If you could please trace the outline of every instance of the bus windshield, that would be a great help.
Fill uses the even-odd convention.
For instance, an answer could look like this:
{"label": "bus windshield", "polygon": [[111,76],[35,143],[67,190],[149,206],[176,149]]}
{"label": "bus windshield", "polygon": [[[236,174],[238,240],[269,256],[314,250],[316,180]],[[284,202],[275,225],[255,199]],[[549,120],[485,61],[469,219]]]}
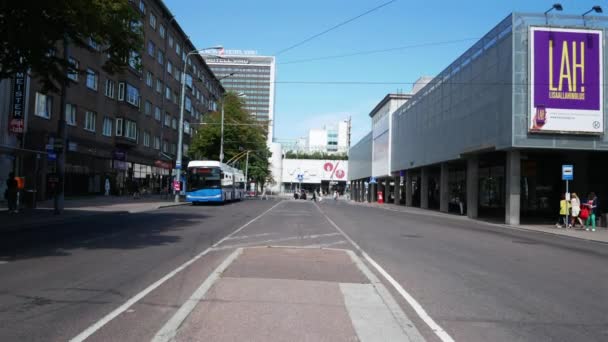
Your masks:
{"label": "bus windshield", "polygon": [[219,189],[221,186],[221,171],[219,168],[207,167],[195,167],[193,168],[188,168],[187,191],[189,192],[198,190],[203,189]]}

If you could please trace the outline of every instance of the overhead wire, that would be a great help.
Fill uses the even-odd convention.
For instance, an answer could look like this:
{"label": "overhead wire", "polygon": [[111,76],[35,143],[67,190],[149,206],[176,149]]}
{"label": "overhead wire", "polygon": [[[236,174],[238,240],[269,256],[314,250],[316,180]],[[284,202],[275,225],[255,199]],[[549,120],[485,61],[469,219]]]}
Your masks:
{"label": "overhead wire", "polygon": [[356,16],[346,20],[327,29],[320,32],[286,48],[280,50],[273,55],[277,56],[304,44],[310,41],[336,29],[358,19],[364,16],[380,9],[398,0],[391,0],[386,2]]}

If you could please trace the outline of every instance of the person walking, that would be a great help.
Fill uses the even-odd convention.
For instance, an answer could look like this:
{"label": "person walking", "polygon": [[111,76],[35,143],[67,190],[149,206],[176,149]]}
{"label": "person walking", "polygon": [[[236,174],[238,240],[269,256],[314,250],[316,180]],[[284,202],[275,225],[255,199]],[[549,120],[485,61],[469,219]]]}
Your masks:
{"label": "person walking", "polygon": [[561,224],[563,223],[563,228],[567,228],[568,226],[567,217],[569,209],[569,205],[567,200],[566,202],[565,196],[566,195],[562,194],[560,202],[560,211],[559,213],[560,217],[558,222],[556,225],[557,228],[561,228]]}
{"label": "person walking", "polygon": [[315,202],[317,201],[316,190],[313,190],[312,195],[312,201]]}
{"label": "person walking", "polygon": [[334,201],[337,201],[338,199],[338,194],[337,190],[334,190],[333,197]]}
{"label": "person walking", "polygon": [[5,196],[7,201],[8,207],[8,213],[18,213],[17,204],[17,199],[18,185],[17,181],[13,172],[10,172],[6,181],[6,191]]}
{"label": "person walking", "polygon": [[589,216],[587,219],[585,226],[586,231],[589,231],[589,226],[591,226],[591,231],[595,232],[596,230],[596,216],[598,212],[598,207],[599,201],[595,193],[594,192],[590,192],[587,199],[587,206],[589,209]]}
{"label": "person walking", "polygon": [[577,194],[573,192],[571,196],[571,216],[572,214],[571,221],[569,227],[570,228],[576,228],[576,224],[577,222],[582,226],[584,225],[583,222],[579,216],[581,211],[581,205],[580,200],[577,195]]}

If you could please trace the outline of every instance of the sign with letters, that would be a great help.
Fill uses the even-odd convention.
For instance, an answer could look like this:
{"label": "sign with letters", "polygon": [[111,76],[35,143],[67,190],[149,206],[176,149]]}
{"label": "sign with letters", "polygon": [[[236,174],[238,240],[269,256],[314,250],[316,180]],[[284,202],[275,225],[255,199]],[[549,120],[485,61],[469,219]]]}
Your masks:
{"label": "sign with letters", "polygon": [[24,113],[25,109],[26,77],[26,72],[17,72],[14,76],[13,88],[12,95],[12,116],[9,127],[9,132],[17,134],[24,133]]}
{"label": "sign with letters", "polygon": [[573,169],[573,165],[562,165],[562,180],[569,181],[573,180],[574,174]]}
{"label": "sign with letters", "polygon": [[603,30],[538,27],[531,27],[529,43],[530,59],[530,98],[529,133],[596,134],[602,134],[604,130],[603,105]]}

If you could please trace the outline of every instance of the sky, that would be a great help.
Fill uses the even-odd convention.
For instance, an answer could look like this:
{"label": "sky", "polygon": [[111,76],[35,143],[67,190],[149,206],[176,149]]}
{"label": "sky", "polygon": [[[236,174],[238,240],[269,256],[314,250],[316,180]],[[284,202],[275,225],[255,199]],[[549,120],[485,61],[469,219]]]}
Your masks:
{"label": "sky", "polygon": [[[397,0],[288,51],[277,53],[314,35],[390,1],[386,0],[311,0],[302,1],[282,0],[226,0],[220,1],[190,0],[163,0],[198,49],[222,44],[226,49],[257,50],[259,55],[275,55],[277,63],[275,121],[275,139],[292,139],[307,135],[308,129],[334,125],[340,120],[352,117],[352,145],[369,132],[371,127],[370,112],[387,93],[410,92],[413,82],[422,76],[433,76],[439,73],[497,24],[512,12],[528,12],[543,13],[557,1],[499,0],[421,1]],[[599,3],[608,12],[608,3],[597,1],[566,0],[561,2],[564,14],[580,15]],[[406,48],[370,54],[297,63],[292,62],[307,59],[400,47]],[[354,82],[378,82],[379,84],[327,84],[327,82]],[[297,82],[325,82],[325,84],[306,84]]]}

